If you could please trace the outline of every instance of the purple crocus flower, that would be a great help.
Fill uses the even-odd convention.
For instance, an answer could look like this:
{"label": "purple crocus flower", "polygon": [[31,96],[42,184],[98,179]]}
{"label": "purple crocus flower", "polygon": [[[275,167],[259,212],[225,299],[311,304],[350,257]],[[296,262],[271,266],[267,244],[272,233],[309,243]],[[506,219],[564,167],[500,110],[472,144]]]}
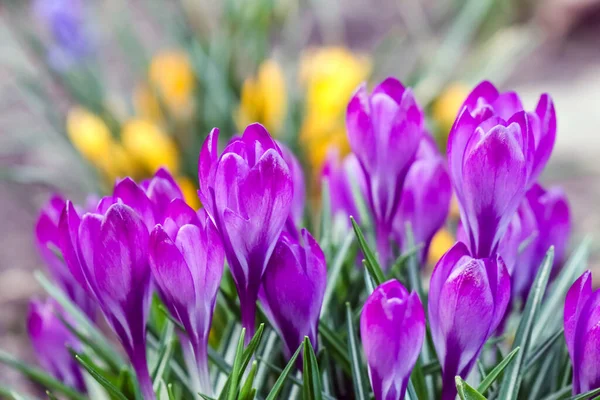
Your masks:
{"label": "purple crocus flower", "polygon": [[36,0],[34,3],[34,13],[49,30],[52,41],[48,55],[50,64],[57,70],[64,71],[68,69],[72,66],[92,53],[92,45],[89,34],[86,30],[84,20],[84,14],[83,5],[81,0]]}
{"label": "purple crocus flower", "polygon": [[282,337],[285,347],[286,356],[290,357],[299,346],[305,336],[308,336],[314,348],[317,349],[317,337],[319,317],[327,280],[326,260],[323,252],[318,244],[306,229],[302,229],[300,234],[301,238],[297,239],[285,232],[281,234],[264,274],[260,299],[267,313]]}
{"label": "purple crocus flower", "polygon": [[207,212],[215,224],[223,242],[225,252],[237,289],[241,307],[242,324],[247,330],[247,341],[255,332],[255,320],[256,302],[261,281],[266,266],[291,210],[293,195],[293,179],[279,147],[262,125],[253,123],[247,127],[241,138],[234,138],[219,157],[217,152],[218,130],[213,129],[204,143],[199,156],[199,197]]}
{"label": "purple crocus flower", "polygon": [[167,169],[160,167],[155,173],[153,177],[140,183],[140,187],[143,188],[147,196],[153,204],[155,216],[157,223],[161,223],[164,222],[166,212],[172,200],[177,199],[184,199],[183,193],[173,177],[168,171]]}
{"label": "purple crocus flower", "polygon": [[442,400],[452,400],[456,398],[455,376],[459,375],[465,378],[472,368],[484,344],[501,322],[510,299],[510,277],[504,263],[500,257],[478,259],[471,257],[465,244],[458,242],[438,261],[431,278],[428,306],[429,319],[433,341],[442,367],[443,391]]}
{"label": "purple crocus flower", "polygon": [[133,208],[119,202],[110,206],[104,215],[95,213],[85,213],[81,219],[72,204],[68,201],[59,224],[61,249],[66,262],[74,277],[95,298],[107,321],[117,335],[129,357],[137,375],[144,399],[155,399],[147,365],[145,328],[150,305],[151,285],[151,275],[148,263],[148,229],[143,219]]}
{"label": "purple crocus flower", "polygon": [[418,106],[410,89],[404,87],[401,82],[393,78],[388,78],[374,88],[373,92],[369,95],[364,84],[358,88],[348,104],[346,121],[349,141],[352,151],[356,155],[365,174],[367,185],[367,198],[375,222],[377,247],[381,264],[385,267],[389,267],[391,234],[393,229],[393,223],[400,201],[405,179],[414,158],[424,131],[424,114]]}
{"label": "purple crocus flower", "polygon": [[366,184],[363,171],[358,160],[354,154],[349,154],[341,160],[337,149],[332,149],[328,154],[324,164],[321,176],[322,181],[326,179],[328,184],[331,204],[331,210],[334,222],[334,226],[340,226],[345,230],[351,227],[349,216],[353,216],[356,221],[360,224],[360,217],[353,193],[353,180],[361,193],[366,193]]}
{"label": "purple crocus flower", "polygon": [[369,368],[369,375],[374,395],[376,400],[394,400],[403,399],[411,372],[418,358],[425,337],[426,325],[423,307],[418,296],[414,291],[409,294],[406,288],[396,280],[391,280],[378,286],[367,300],[362,311],[360,325],[362,342]]}
{"label": "purple crocus flower", "polygon": [[451,130],[448,141],[447,155],[451,180],[458,199],[461,217],[472,255],[477,258],[491,257],[497,252],[498,244],[504,234],[513,215],[525,195],[533,166],[534,154],[534,142],[526,112],[519,112],[505,120],[495,114],[482,121],[481,115],[490,112],[487,108],[471,113],[470,107],[464,107]]}
{"label": "purple crocus flower", "polygon": [[289,223],[290,227],[294,227],[302,224],[303,220],[306,195],[305,181],[302,166],[292,151],[285,145],[278,141],[277,143],[281,150],[283,157],[289,168],[293,181],[293,197],[290,215],[291,219]]}
{"label": "purple crocus flower", "polygon": [[34,300],[30,302],[27,320],[27,330],[35,353],[39,362],[43,369],[62,382],[82,392],[86,391],[85,385],[81,371],[77,363],[69,352],[68,348],[79,350],[80,344],[76,337],[67,329],[57,315],[60,311],[59,306],[53,301],[42,302]]}
{"label": "purple crocus flower", "polygon": [[192,380],[195,384],[196,390],[207,395],[212,395],[212,390],[208,366],[208,339],[224,264],[224,251],[216,229],[203,210],[197,215],[183,200],[177,199],[172,201],[166,213],[164,225],[157,225],[150,236],[149,259],[154,278],[162,298],[171,313],[184,327],[187,335],[182,345],[186,354],[185,360]]}
{"label": "purple crocus flower", "polygon": [[452,193],[450,179],[445,166],[445,162],[439,153],[432,138],[428,135],[423,137],[417,153],[416,159],[409,169],[401,197],[401,202],[394,223],[394,233],[402,251],[409,250],[405,239],[406,231],[406,224],[410,223],[415,243],[424,245],[419,255],[422,263],[426,259],[431,241],[436,232],[444,225],[448,214]]}
{"label": "purple crocus flower", "polygon": [[58,227],[60,216],[64,209],[66,203],[64,199],[55,194],[42,209],[36,224],[35,229],[36,244],[42,258],[48,267],[53,278],[67,295],[91,320],[95,320],[96,307],[93,298],[83,289],[70,272],[64,261],[56,253],[60,248]]}
{"label": "purple crocus flower", "polygon": [[600,290],[592,291],[592,273],[588,270],[573,284],[566,296],[564,310],[564,334],[573,369],[573,386],[572,391],[573,395],[587,392],[596,388],[600,387],[600,348],[598,344],[600,340]]}
{"label": "purple crocus flower", "polygon": [[[542,94],[534,111],[527,112],[527,118],[534,140],[533,165],[529,180],[528,187],[534,185],[550,157],[556,139],[556,115],[552,98],[547,94]],[[472,91],[463,104],[474,118],[480,123],[491,116],[497,116],[507,121],[515,114],[524,110],[520,99],[517,93],[511,91],[502,93],[489,81],[483,81]]]}

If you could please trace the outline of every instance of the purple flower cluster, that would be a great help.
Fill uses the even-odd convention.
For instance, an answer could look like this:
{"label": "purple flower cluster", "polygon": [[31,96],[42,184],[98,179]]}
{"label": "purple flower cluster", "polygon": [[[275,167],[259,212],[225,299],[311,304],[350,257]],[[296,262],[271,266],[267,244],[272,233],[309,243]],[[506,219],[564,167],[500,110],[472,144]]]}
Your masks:
{"label": "purple flower cluster", "polygon": [[[569,208],[564,195],[559,189],[544,189],[536,182],[550,156],[556,136],[556,115],[549,95],[542,95],[534,111],[525,111],[517,94],[513,92],[501,93],[489,82],[479,84],[466,99],[450,132],[447,149],[448,174],[443,159],[437,152],[424,128],[424,117],[411,92],[394,79],[388,78],[368,95],[364,87],[360,87],[348,106],[348,134],[352,149],[360,163],[366,183],[365,193],[374,222],[377,247],[382,266],[389,267],[391,238],[401,250],[407,250],[404,237],[406,222],[410,223],[416,242],[424,245],[421,260],[425,258],[432,236],[444,223],[452,190],[458,199],[461,218],[458,235],[460,241],[439,260],[432,274],[428,300],[428,317],[433,341],[442,369],[444,399],[455,399],[455,375],[465,377],[469,374],[485,343],[505,318],[511,299],[526,299],[541,261],[549,247],[554,244],[556,252],[555,268],[562,263],[570,231]],[[406,383],[423,341],[425,324],[422,310],[409,313],[410,307],[421,308],[399,283],[388,282],[378,287],[366,302],[360,325],[376,400],[403,398]],[[348,176],[329,172],[327,177],[342,188]],[[353,212],[353,202],[338,200],[347,213]]]}
{"label": "purple flower cluster", "polygon": [[[111,195],[96,201],[85,210],[57,197],[52,198],[41,214],[36,229],[38,246],[55,279],[72,300],[93,319],[96,308],[100,309],[124,348],[136,373],[145,400],[155,398],[147,365],[146,344],[146,327],[152,294],[155,289],[172,315],[185,329],[179,336],[191,381],[199,392],[212,396],[208,364],[208,339],[225,259],[228,263],[238,290],[242,320],[250,338],[254,331],[256,303],[259,298],[283,339],[286,353],[291,354],[307,335],[316,348],[318,320],[326,283],[325,255],[307,230],[298,231],[297,224],[303,219],[304,201],[304,181],[300,164],[288,149],[280,147],[260,124],[249,125],[241,137],[233,139],[219,157],[217,153],[218,130],[213,130],[204,143],[199,158],[200,197],[205,208],[195,211],[184,202],[182,192],[166,169],[159,169],[152,179],[137,183],[129,178],[117,181]],[[30,334],[42,364],[59,379],[83,389],[80,373],[64,346],[66,342],[78,343],[61,324],[52,311],[32,306]],[[64,355],[50,360],[54,352]]]}

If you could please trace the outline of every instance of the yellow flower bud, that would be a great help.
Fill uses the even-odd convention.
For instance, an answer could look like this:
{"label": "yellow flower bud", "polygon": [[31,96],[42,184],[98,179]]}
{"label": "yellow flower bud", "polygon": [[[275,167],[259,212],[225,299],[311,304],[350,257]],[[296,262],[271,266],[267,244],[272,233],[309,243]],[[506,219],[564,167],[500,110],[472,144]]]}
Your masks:
{"label": "yellow flower bud", "polygon": [[442,228],[435,234],[431,242],[429,250],[428,259],[428,264],[435,265],[439,260],[455,243],[455,239],[451,233],[446,229]]}
{"label": "yellow flower bud", "polygon": [[175,174],[178,170],[178,150],[173,140],[157,125],[147,120],[141,119],[133,119],[126,122],[122,128],[122,142],[126,151],[150,174],[155,172],[159,167],[163,166]]}
{"label": "yellow flower bud", "polygon": [[149,81],[152,88],[157,91],[161,99],[165,104],[169,111],[177,115],[185,114],[191,107],[191,102],[192,96],[195,86],[195,78],[190,61],[186,53],[180,50],[168,50],[158,54],[152,59],[149,70]]}
{"label": "yellow flower bud", "polygon": [[175,178],[183,194],[185,202],[191,207],[195,210],[198,210],[201,206],[198,196],[197,191],[197,187],[190,178],[182,177]]}
{"label": "yellow flower bud", "polygon": [[300,81],[306,89],[305,99],[306,103],[305,118],[300,133],[300,140],[311,163],[314,172],[319,174],[329,148],[334,147],[338,148],[343,157],[349,150],[349,145],[347,141],[345,125],[345,113],[348,102],[352,94],[359,84],[367,79],[371,70],[371,61],[366,57],[357,55],[342,47],[326,47],[308,51],[302,58],[300,68]]}
{"label": "yellow flower bud", "polygon": [[257,76],[245,80],[242,86],[240,105],[235,118],[239,129],[241,130],[250,123],[259,122],[263,124],[272,135],[279,131],[284,120],[287,109],[287,95],[285,79],[282,69],[276,61],[272,60],[266,60],[260,65]]}
{"label": "yellow flower bud", "polygon": [[76,149],[87,159],[92,163],[97,164],[107,157],[113,142],[109,128],[101,118],[81,107],[74,107],[68,113],[66,126],[68,136]]}
{"label": "yellow flower bud", "polygon": [[459,109],[469,93],[469,89],[464,83],[457,82],[448,86],[440,95],[433,105],[432,114],[433,117],[443,131],[447,134],[452,126],[457,116]]}

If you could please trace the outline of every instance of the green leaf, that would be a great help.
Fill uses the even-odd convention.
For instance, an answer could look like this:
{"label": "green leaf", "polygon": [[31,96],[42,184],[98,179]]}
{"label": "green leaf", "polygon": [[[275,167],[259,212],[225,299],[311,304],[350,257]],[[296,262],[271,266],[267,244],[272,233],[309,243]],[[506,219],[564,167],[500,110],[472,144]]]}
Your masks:
{"label": "green leaf", "polygon": [[513,344],[513,348],[519,347],[523,350],[517,353],[515,362],[507,367],[503,382],[500,388],[499,398],[505,400],[516,400],[523,376],[522,369],[525,360],[528,355],[529,346],[531,341],[533,328],[537,318],[546,289],[553,262],[555,248],[551,247],[546,254],[538,271],[534,282],[523,311]]}
{"label": "green leaf", "polygon": [[320,228],[320,238],[319,243],[324,249],[328,250],[331,243],[331,235],[332,215],[331,211],[330,190],[329,183],[326,177],[322,182],[321,196],[322,196],[321,202],[322,204]]}
{"label": "green leaf", "polygon": [[339,365],[348,375],[352,375],[351,363],[344,345],[343,342],[334,331],[330,328],[325,323],[321,322],[318,328],[323,343],[330,351],[331,355]]}
{"label": "green leaf", "polygon": [[316,358],[312,345],[308,337],[304,337],[303,356],[303,400],[322,400],[322,393],[319,367]]}
{"label": "green leaf", "polygon": [[479,385],[477,389],[481,394],[485,394],[486,392],[504,370],[514,358],[520,350],[520,347],[517,347],[513,350],[487,375]]}
{"label": "green leaf", "polygon": [[363,381],[363,375],[361,367],[360,353],[353,325],[352,313],[349,302],[346,302],[346,318],[348,333],[348,350],[352,368],[352,375],[354,387],[354,395],[357,400],[366,400],[367,398],[365,394],[365,387]]}
{"label": "green leaf", "polygon": [[592,390],[585,393],[573,396],[568,399],[570,400],[586,400],[591,398],[599,394],[600,394],[600,388],[597,388]]}
{"label": "green leaf", "polygon": [[[562,326],[562,310],[566,294],[573,283],[583,272],[586,267],[591,245],[591,237],[586,237],[573,253],[554,280],[552,285],[549,290],[539,315],[538,322],[533,333],[533,343],[535,343],[548,332],[552,332]],[[561,309],[561,313],[556,311]]]}
{"label": "green leaf", "polygon": [[80,400],[85,400],[87,397],[80,393],[75,389],[64,384],[42,370],[28,365],[14,358],[3,350],[0,350],[0,363],[2,363],[13,368],[37,383],[50,390],[63,394],[71,399]]}
{"label": "green leaf", "polygon": [[167,386],[167,388],[168,400],[176,400],[177,398],[175,394],[174,387],[175,386],[171,383],[170,382]]}
{"label": "green leaf", "polygon": [[325,317],[330,310],[329,304],[333,296],[339,276],[349,251],[353,242],[353,232],[348,232],[331,265],[328,272],[327,282],[321,310],[321,319]]}
{"label": "green leaf", "polygon": [[458,394],[461,400],[487,400],[484,396],[465,382],[460,376],[456,376],[455,381]]}
{"label": "green leaf", "polygon": [[[176,340],[177,339],[169,337],[165,345],[161,348],[159,353],[158,360],[155,367],[152,371],[151,376],[155,390],[157,385],[163,378],[165,373],[168,369],[169,363],[172,357]],[[169,324],[170,328],[174,325]]]}
{"label": "green leaf", "polygon": [[234,362],[232,368],[232,372],[223,390],[223,391],[227,393],[226,399],[230,400],[235,400],[237,393],[237,389],[241,378],[242,370],[242,363],[244,344],[244,340],[246,331],[243,327],[238,341]]}
{"label": "green leaf", "polygon": [[572,387],[573,386],[569,385],[562,388],[556,392],[549,395],[543,398],[543,400],[556,400],[569,398],[567,397],[572,391]]}
{"label": "green leaf", "polygon": [[49,400],[58,400],[57,398],[51,391],[47,390],[46,389],[46,394]]}
{"label": "green leaf", "polygon": [[85,368],[92,377],[112,396],[118,400],[127,400],[127,397],[115,386],[107,379],[103,376],[102,372],[98,371],[92,364],[85,360],[78,354],[72,351],[71,351],[78,363]]}
{"label": "green leaf", "polygon": [[529,371],[533,366],[538,361],[543,357],[562,336],[565,328],[561,328],[554,334],[548,338],[542,343],[532,350],[525,363],[524,371]]}
{"label": "green leaf", "polygon": [[441,371],[441,365],[438,363],[440,362],[436,360],[426,364],[422,365],[421,369],[424,375],[430,375],[438,373]]}
{"label": "green leaf", "polygon": [[253,361],[250,371],[242,388],[239,395],[238,400],[252,400],[251,394],[253,385],[257,370],[257,362]]}
{"label": "green leaf", "polygon": [[174,318],[163,304],[159,304],[157,307],[160,312],[164,314],[164,315],[171,323],[180,330],[180,331],[185,333],[186,331],[185,327],[178,321]]}
{"label": "green leaf", "polygon": [[374,281],[377,287],[385,281],[385,277],[378,262],[374,254],[368,245],[362,232],[360,228],[353,217],[351,215],[350,219],[356,236],[360,247],[365,257],[365,265],[371,277]]}

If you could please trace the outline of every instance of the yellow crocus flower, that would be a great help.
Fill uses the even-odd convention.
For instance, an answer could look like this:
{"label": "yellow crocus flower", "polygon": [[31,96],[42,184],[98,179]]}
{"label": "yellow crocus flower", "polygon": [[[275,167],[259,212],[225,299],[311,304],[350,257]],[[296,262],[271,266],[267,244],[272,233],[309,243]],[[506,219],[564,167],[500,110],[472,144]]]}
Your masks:
{"label": "yellow crocus flower", "polygon": [[260,66],[256,77],[247,78],[242,85],[240,104],[235,117],[238,129],[242,130],[249,124],[255,122],[259,122],[263,124],[271,134],[275,134],[279,131],[284,120],[287,109],[287,93],[285,79],[281,66],[273,59],[264,61]]}
{"label": "yellow crocus flower", "polygon": [[150,174],[162,166],[166,167],[170,171],[174,173],[178,172],[178,151],[175,143],[158,125],[148,120],[142,119],[133,119],[128,121],[123,125],[121,136],[123,145],[126,151]]}
{"label": "yellow crocus flower", "polygon": [[192,111],[192,97],[196,82],[194,73],[189,59],[186,53],[180,50],[166,50],[155,55],[151,61],[148,73],[148,84],[144,83],[135,89],[134,100],[138,114],[154,120],[162,118],[159,99],[171,114],[177,117],[187,116]]}
{"label": "yellow crocus flower", "polygon": [[435,265],[439,260],[456,242],[454,237],[447,229],[443,228],[436,233],[432,239],[429,250],[428,259],[428,263],[431,265]]}
{"label": "yellow crocus flower", "polygon": [[109,128],[101,118],[82,107],[77,106],[68,111],[66,126],[68,137],[76,149],[87,159],[92,163],[97,164],[107,157],[110,151],[113,141]]}
{"label": "yellow crocus flower", "polygon": [[342,47],[326,47],[307,51],[302,58],[300,68],[300,81],[306,89],[305,99],[306,103],[305,118],[300,134],[300,140],[304,147],[308,158],[315,172],[319,172],[330,147],[338,147],[342,156],[349,151],[345,127],[345,113],[347,104],[352,94],[359,84],[367,79],[371,70],[371,61],[366,57],[355,54]]}
{"label": "yellow crocus flower", "polygon": [[460,108],[469,93],[469,87],[464,84],[459,82],[456,82],[449,85],[439,96],[433,105],[432,112],[432,116],[444,133],[447,134],[451,128],[456,118]]}
{"label": "yellow crocus flower", "polygon": [[175,178],[183,194],[185,202],[192,208],[197,211],[201,206],[200,202],[198,197],[197,188],[194,184],[191,179],[182,176],[177,178]]}

